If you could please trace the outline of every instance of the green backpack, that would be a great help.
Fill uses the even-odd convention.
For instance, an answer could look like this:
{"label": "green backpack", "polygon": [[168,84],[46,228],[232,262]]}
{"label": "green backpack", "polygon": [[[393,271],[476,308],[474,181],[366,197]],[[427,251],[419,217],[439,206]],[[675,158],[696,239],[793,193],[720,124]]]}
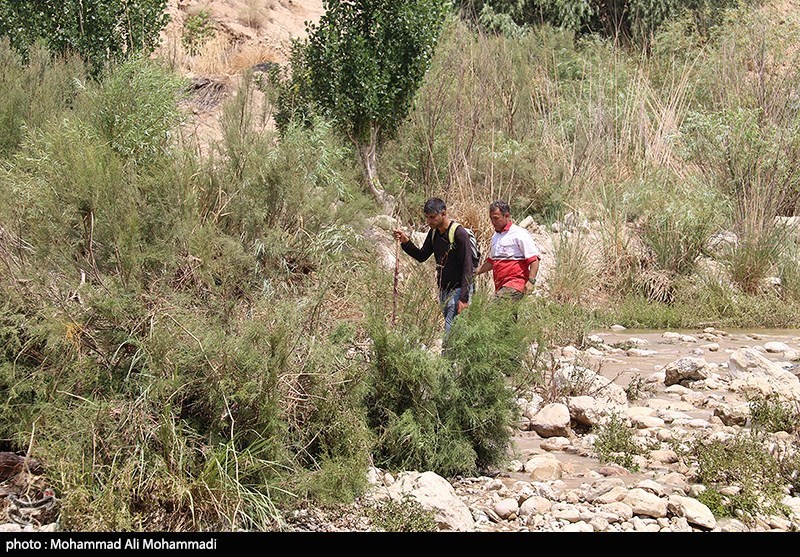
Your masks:
{"label": "green backpack", "polygon": [[453,221],[448,231],[448,237],[451,251],[455,246],[455,232],[458,226],[462,226],[465,230],[469,238],[474,270],[480,265],[481,254],[478,248],[477,241],[475,236],[473,230]]}

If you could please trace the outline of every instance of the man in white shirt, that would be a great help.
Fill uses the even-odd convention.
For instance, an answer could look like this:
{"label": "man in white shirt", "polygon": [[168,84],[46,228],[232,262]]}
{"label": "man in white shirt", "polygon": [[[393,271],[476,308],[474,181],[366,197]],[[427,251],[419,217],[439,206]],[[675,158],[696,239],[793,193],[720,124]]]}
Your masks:
{"label": "man in white shirt", "polygon": [[506,298],[518,301],[524,296],[526,284],[530,282],[534,284],[538,273],[540,256],[540,252],[529,232],[512,222],[509,203],[498,199],[489,205],[489,216],[495,231],[491,243],[490,253],[485,261],[475,272],[476,276],[492,270],[496,298]]}

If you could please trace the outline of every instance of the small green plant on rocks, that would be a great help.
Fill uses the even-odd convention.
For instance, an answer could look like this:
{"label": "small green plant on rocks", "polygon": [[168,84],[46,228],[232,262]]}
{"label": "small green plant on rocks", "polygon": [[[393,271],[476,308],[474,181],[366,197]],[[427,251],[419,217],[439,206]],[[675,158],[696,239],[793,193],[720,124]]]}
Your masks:
{"label": "small green plant on rocks", "polygon": [[601,462],[618,464],[631,471],[638,471],[639,467],[634,457],[642,454],[642,449],[634,442],[632,432],[626,425],[622,417],[613,412],[607,422],[600,426],[594,445],[594,450]]}
{"label": "small green plant on rocks", "polygon": [[753,428],[770,433],[781,431],[792,433],[797,432],[800,422],[800,412],[797,402],[787,400],[775,394],[765,396],[755,396],[748,399]]}
{"label": "small green plant on rocks", "polygon": [[646,392],[647,389],[643,377],[637,373],[630,381],[625,390],[626,396],[628,401],[636,401],[641,399]]}
{"label": "small green plant on rocks", "polygon": [[729,439],[695,440],[691,452],[692,458],[697,460],[698,469],[695,480],[707,486],[707,494],[701,499],[719,516],[734,516],[747,521],[753,521],[756,517],[785,514],[785,507],[780,503],[785,493],[784,483],[777,460],[766,449],[761,436],[750,433],[743,433]]}
{"label": "small green plant on rocks", "polygon": [[706,505],[715,517],[720,518],[734,516],[728,504],[728,499],[717,488],[708,488],[697,496],[697,500]]}
{"label": "small green plant on rocks", "polygon": [[776,456],[776,460],[778,464],[779,473],[791,496],[798,496],[800,493],[800,438],[796,434],[792,439],[789,447]]}
{"label": "small green plant on rocks", "polygon": [[433,511],[425,508],[411,496],[406,495],[401,501],[391,499],[377,503],[367,509],[367,515],[377,530],[389,532],[432,532],[438,530]]}

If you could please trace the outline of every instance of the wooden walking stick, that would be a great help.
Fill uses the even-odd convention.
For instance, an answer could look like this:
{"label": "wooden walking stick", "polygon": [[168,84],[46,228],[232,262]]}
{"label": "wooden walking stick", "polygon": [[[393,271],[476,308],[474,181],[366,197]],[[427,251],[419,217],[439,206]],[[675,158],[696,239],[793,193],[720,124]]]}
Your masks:
{"label": "wooden walking stick", "polygon": [[394,272],[393,295],[393,302],[391,322],[393,329],[396,321],[397,302],[398,294],[399,261],[400,243],[399,239],[394,242],[396,246],[395,253],[395,265]]}

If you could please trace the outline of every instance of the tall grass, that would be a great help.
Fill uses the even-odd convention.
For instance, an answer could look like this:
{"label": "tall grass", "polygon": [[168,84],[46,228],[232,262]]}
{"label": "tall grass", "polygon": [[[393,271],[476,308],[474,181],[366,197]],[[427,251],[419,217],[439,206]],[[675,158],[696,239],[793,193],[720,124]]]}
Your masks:
{"label": "tall grass", "polygon": [[295,134],[280,145],[260,135],[259,118],[243,100],[251,83],[229,105],[224,126],[227,140],[212,161],[199,161],[176,140],[179,82],[148,61],[133,60],[80,87],[70,103],[27,128],[13,155],[3,159],[0,223],[3,267],[0,318],[0,380],[10,393],[0,409],[6,419],[1,434],[13,448],[26,446],[35,431],[37,453],[62,501],[62,525],[72,529],[280,529],[282,508],[303,503],[310,495],[326,501],[351,499],[363,490],[370,438],[359,401],[364,361],[345,358],[350,345],[335,345],[325,333],[340,313],[357,313],[359,298],[343,280],[343,257],[356,251],[347,269],[371,263],[357,236],[361,198],[349,192],[349,168],[321,122],[315,135]]}
{"label": "tall grass", "polygon": [[589,303],[591,294],[598,284],[602,266],[592,257],[591,242],[587,234],[580,231],[572,233],[566,231],[559,234],[558,240],[555,244],[555,254],[552,269],[548,283],[548,293],[555,301],[565,303]]}
{"label": "tall grass", "polygon": [[46,121],[69,107],[79,93],[88,73],[79,56],[59,57],[52,56],[43,45],[38,44],[33,46],[28,53],[27,62],[23,63],[22,57],[16,50],[12,49],[6,37],[0,37],[0,102],[0,157],[14,152],[23,139],[26,130],[36,129],[42,126]]}

